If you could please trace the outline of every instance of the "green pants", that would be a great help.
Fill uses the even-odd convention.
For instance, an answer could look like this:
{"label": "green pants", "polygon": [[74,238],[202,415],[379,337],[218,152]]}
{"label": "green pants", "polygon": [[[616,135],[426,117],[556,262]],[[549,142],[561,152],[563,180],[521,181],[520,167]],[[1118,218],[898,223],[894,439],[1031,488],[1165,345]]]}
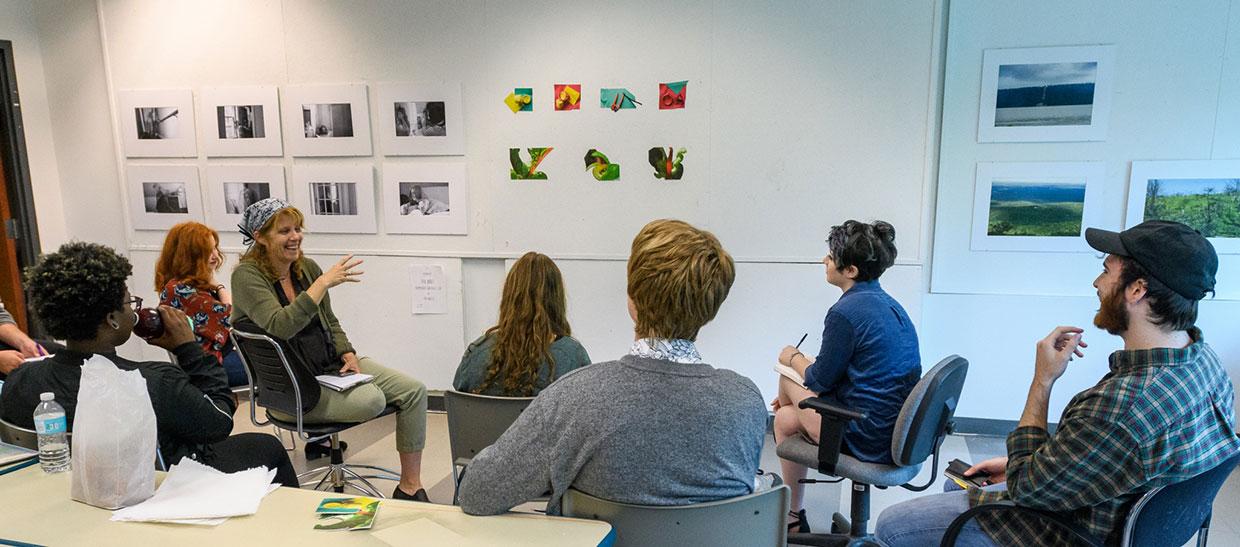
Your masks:
{"label": "green pants", "polygon": [[[370,357],[359,357],[360,372],[376,377],[370,383],[359,385],[343,392],[339,392],[320,386],[321,393],[318,404],[303,416],[303,422],[308,423],[341,422],[363,422],[375,417],[390,403],[399,408],[396,418],[396,444],[398,452],[405,453],[421,451],[425,445],[427,402],[427,390],[423,383],[406,375],[383,366]],[[295,422],[297,418],[271,410],[272,415],[280,419]]]}

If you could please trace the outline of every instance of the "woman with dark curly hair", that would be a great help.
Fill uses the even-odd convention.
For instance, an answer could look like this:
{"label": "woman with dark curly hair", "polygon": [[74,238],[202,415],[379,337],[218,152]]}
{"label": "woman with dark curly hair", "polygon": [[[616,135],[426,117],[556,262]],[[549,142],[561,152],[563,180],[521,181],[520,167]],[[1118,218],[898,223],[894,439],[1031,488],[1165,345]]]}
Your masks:
{"label": "woman with dark curly hair", "polygon": [[[895,232],[891,224],[879,220],[871,224],[849,219],[841,225],[833,226],[827,239],[828,251],[823,261],[827,283],[842,289],[843,294],[826,315],[820,351],[811,359],[792,346],[786,346],[779,355],[779,363],[795,370],[803,379],[803,384],[783,375],[779,376],[779,395],[772,403],[775,413],[773,428],[777,443],[799,433],[817,444],[821,426],[821,418],[814,410],[797,408],[800,401],[816,395],[833,399],[840,405],[865,413],[865,418],[850,422],[844,434],[840,452],[865,462],[892,464],[891,438],[897,416],[904,402],[921,375],[918,339],[911,321],[902,306],[882,289],[878,279],[896,259]],[[784,479],[791,489],[789,531],[810,532],[802,502],[803,485],[797,482],[806,476],[806,468],[794,462],[781,460]]]}
{"label": "woman with dark curly hair", "polygon": [[187,457],[227,473],[262,466],[277,470],[276,481],[283,485],[298,487],[297,476],[279,440],[268,434],[248,433],[231,436],[235,406],[223,370],[215,359],[202,351],[184,313],[166,305],[157,309],[165,327],[164,335],[146,341],[175,354],[177,363],[131,361],[116,354],[116,348],[129,340],[142,299],[131,295],[126,286],[132,267],[128,260],[106,246],[75,241],[46,256],[26,272],[32,307],[50,336],[66,340],[66,348],[47,359],[29,362],[11,373],[0,395],[0,418],[26,428],[33,428],[33,413],[42,392],[54,392],[56,401],[64,407],[70,430],[74,421],[83,362],[97,353],[124,370],[137,370],[145,379],[156,419],[160,453],[169,466]]}
{"label": "woman with dark curly hair", "polygon": [[230,316],[232,309],[232,297],[225,285],[218,282],[216,275],[223,262],[223,256],[219,249],[219,238],[216,231],[200,223],[191,221],[178,224],[169,230],[156,265],[155,288],[159,293],[160,303],[181,310],[194,321],[194,333],[204,352],[216,358],[224,367],[230,387],[246,385],[248,380],[238,353],[232,350]]}
{"label": "woman with dark curly hair", "polygon": [[530,251],[516,261],[508,273],[503,289],[498,322],[468,347],[457,370],[453,384],[456,390],[497,396],[516,397],[534,396],[557,378],[590,363],[589,355],[579,342],[570,336],[571,330],[566,317],[566,297],[561,273],[550,257]]}

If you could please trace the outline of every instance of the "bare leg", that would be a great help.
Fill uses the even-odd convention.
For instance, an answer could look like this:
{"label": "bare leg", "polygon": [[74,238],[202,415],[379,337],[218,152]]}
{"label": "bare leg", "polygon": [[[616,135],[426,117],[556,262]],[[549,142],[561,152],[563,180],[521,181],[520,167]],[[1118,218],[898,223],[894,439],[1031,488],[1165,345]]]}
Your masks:
{"label": "bare leg", "polygon": [[[784,376],[780,376],[779,389],[779,397],[781,404],[775,415],[773,428],[777,444],[785,439],[803,432],[811,439],[817,441],[821,420],[820,416],[812,410],[803,410],[795,407],[800,401],[815,394]],[[790,487],[790,510],[794,512],[800,511],[803,506],[803,494],[804,486],[799,481],[807,476],[807,467],[781,458],[781,466],[784,482]]]}
{"label": "bare leg", "polygon": [[423,488],[420,478],[422,451],[414,452],[398,452],[401,466],[399,488],[403,491],[411,495],[417,492],[417,490]]}

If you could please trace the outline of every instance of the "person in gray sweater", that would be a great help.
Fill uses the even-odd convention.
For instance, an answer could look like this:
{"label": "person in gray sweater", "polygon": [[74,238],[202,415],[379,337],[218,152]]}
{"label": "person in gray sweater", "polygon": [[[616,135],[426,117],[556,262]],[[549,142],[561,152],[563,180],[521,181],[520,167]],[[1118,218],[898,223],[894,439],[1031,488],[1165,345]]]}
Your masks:
{"label": "person in gray sweater", "polygon": [[628,265],[629,311],[635,322],[635,341],[629,354],[615,361],[598,363],[573,371],[547,387],[496,443],[480,452],[467,467],[460,488],[460,505],[468,515],[496,515],[550,491],[547,514],[560,515],[562,498],[570,487],[607,500],[644,505],[683,505],[744,495],[752,492],[768,417],[761,394],[753,382],[731,371],[717,369],[702,361],[693,343],[700,328],[713,318],[735,279],[733,261],[713,234],[676,220],[657,220],[646,225],[634,239]]}

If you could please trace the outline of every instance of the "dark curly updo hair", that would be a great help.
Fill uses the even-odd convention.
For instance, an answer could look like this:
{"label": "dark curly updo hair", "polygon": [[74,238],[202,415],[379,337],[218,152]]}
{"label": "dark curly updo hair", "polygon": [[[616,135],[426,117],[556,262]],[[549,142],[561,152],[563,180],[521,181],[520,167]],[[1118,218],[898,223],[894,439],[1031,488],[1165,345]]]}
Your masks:
{"label": "dark curly updo hair", "polygon": [[830,254],[835,262],[837,270],[841,272],[849,266],[856,266],[859,271],[855,281],[862,282],[877,279],[895,262],[897,251],[894,244],[895,232],[893,225],[883,221],[876,221],[872,224],[852,220],[848,220],[841,225],[833,226],[827,239]]}
{"label": "dark curly updo hair", "polygon": [[82,242],[72,242],[63,245],[55,252],[42,257],[38,263],[26,270],[26,282],[34,312],[41,321],[47,333],[56,338],[68,340],[89,340],[95,338],[98,327],[108,314],[121,308],[128,279],[132,272],[131,262],[105,245]]}

